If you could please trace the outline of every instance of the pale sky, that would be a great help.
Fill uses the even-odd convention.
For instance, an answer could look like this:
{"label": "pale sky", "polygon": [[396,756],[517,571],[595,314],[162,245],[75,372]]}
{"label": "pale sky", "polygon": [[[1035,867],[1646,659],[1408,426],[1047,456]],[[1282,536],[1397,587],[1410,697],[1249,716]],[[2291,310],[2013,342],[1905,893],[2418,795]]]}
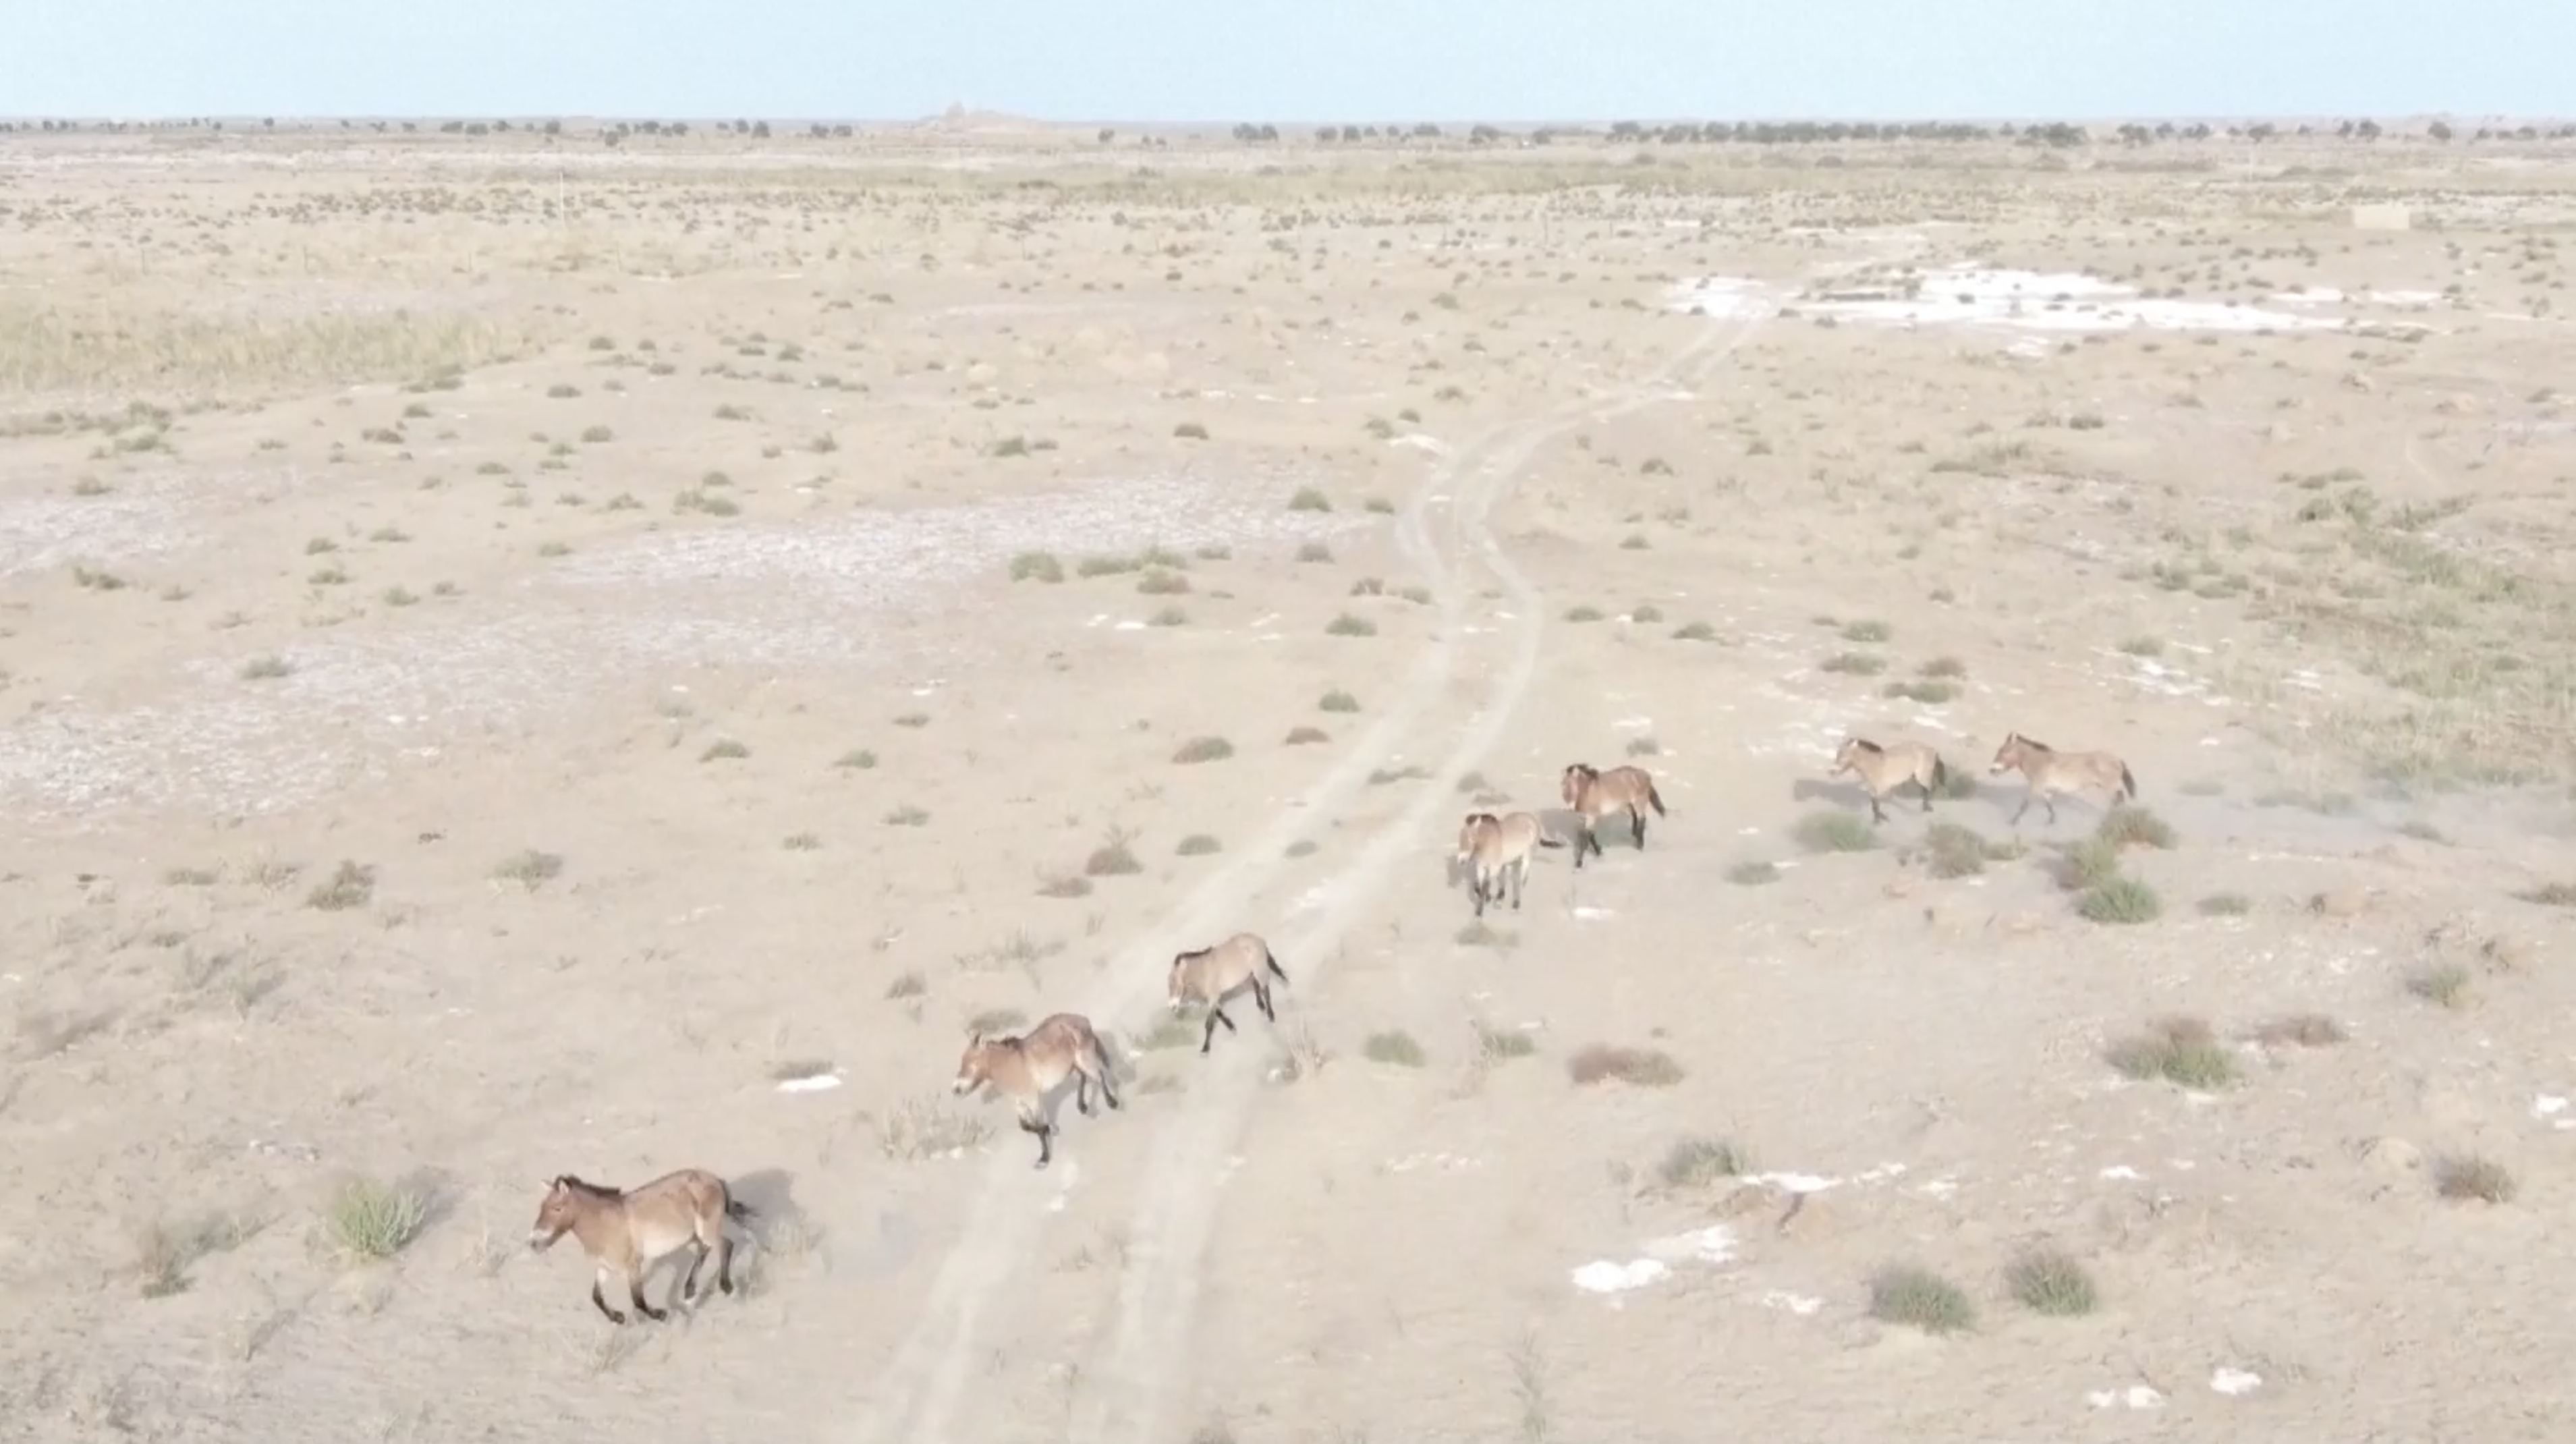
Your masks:
{"label": "pale sky", "polygon": [[2538,118],[2576,113],[2576,5],[2563,0],[1699,0],[762,0],[7,0],[0,4],[0,116],[340,116],[912,119],[960,103],[1047,119],[1158,121],[2083,118],[2250,115],[2388,118],[2429,112]]}

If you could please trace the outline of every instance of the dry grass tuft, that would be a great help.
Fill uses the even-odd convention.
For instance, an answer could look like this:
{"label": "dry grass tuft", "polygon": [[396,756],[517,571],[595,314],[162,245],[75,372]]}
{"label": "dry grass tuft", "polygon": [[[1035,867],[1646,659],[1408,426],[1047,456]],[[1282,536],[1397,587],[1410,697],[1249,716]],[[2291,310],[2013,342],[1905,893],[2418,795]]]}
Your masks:
{"label": "dry grass tuft", "polygon": [[183,1222],[154,1220],[136,1225],[132,1232],[133,1259],[129,1270],[139,1293],[146,1298],[163,1298],[183,1292],[190,1286],[189,1270],[201,1259],[236,1248],[260,1231],[265,1221],[254,1216],[216,1213]]}
{"label": "dry grass tuft", "polygon": [[2495,1205],[2509,1204],[2518,1194],[2518,1184],[2508,1170],[2491,1160],[2475,1155],[2451,1155],[2438,1160],[2435,1169],[2436,1188],[2440,1196],[2452,1201],[2475,1201]]}
{"label": "dry grass tuft", "polygon": [[2098,1308],[2098,1294],[2091,1276],[2072,1255],[2052,1247],[2037,1247],[2020,1254],[2005,1269],[2005,1282],[2013,1297],[2032,1311],[2049,1317],[2075,1317],[2092,1314]]}
{"label": "dry grass tuft", "polygon": [[1697,1188],[1742,1176],[1752,1171],[1749,1156],[1731,1141],[1690,1136],[1676,1142],[1658,1166],[1658,1174],[1667,1188]]}
{"label": "dry grass tuft", "polygon": [[1685,1075],[1680,1063],[1660,1050],[1598,1044],[1586,1045],[1567,1060],[1568,1074],[1576,1085],[1589,1086],[1612,1081],[1639,1087],[1670,1087],[1680,1082]]}
{"label": "dry grass tuft", "polygon": [[2019,854],[2016,844],[1992,842],[1972,829],[1956,823],[1935,822],[1926,831],[1923,844],[1927,870],[1934,878],[1948,880],[1982,874],[1989,862],[2006,860]]}
{"label": "dry grass tuft", "polygon": [[430,1198],[422,1189],[360,1177],[346,1180],[335,1189],[324,1206],[321,1222],[324,1240],[341,1259],[351,1264],[391,1259],[416,1238],[429,1218]]}
{"label": "dry grass tuft", "polygon": [[1909,1264],[1884,1268],[1870,1278],[1870,1314],[1882,1322],[1914,1328],[1931,1335],[1945,1335],[1973,1329],[1977,1318],[1973,1303],[1963,1290],[1930,1271]]}
{"label": "dry grass tuft", "polygon": [[1427,1057],[1420,1044],[1403,1030],[1390,1030],[1373,1033],[1364,1041],[1362,1055],[1373,1062],[1418,1069],[1426,1064]]}
{"label": "dry grass tuft", "polygon": [[2118,876],[2120,862],[2117,847],[2099,836],[2063,846],[2053,869],[2056,880],[2061,887],[2071,891],[2079,891],[2091,888]]}
{"label": "dry grass tuft", "polygon": [[2416,969],[2407,976],[2405,985],[2408,992],[2419,999],[2453,1010],[2466,1008],[2474,999],[2471,973],[2461,965],[2444,963],[2427,965]]}
{"label": "dry grass tuft", "polygon": [[1129,846],[1132,836],[1125,828],[1112,828],[1101,845],[1087,857],[1083,870],[1084,875],[1092,878],[1133,875],[1143,871],[1143,866]]}
{"label": "dry grass tuft", "polygon": [[1013,557],[1008,568],[1011,581],[1033,580],[1043,583],[1061,583],[1065,578],[1065,570],[1060,560],[1052,554],[1043,552],[1024,552]]}
{"label": "dry grass tuft", "polygon": [[1877,846],[1877,837],[1867,818],[1853,813],[1833,810],[1812,811],[1800,818],[1793,828],[1793,837],[1800,847],[1811,853],[1852,853],[1870,850]]}
{"label": "dry grass tuft", "polygon": [[2311,1013],[2287,1015],[2267,1021],[2256,1028],[2252,1035],[2256,1041],[2268,1047],[2296,1047],[2315,1048],[2336,1045],[2347,1041],[2349,1034],[2331,1017]]}
{"label": "dry grass tuft", "polygon": [[528,849],[512,855],[497,866],[492,874],[496,881],[515,882],[532,892],[561,873],[564,861],[561,856],[533,849]]}
{"label": "dry grass tuft", "polygon": [[371,900],[377,871],[372,867],[344,859],[329,879],[315,886],[308,894],[307,904],[316,910],[339,911],[363,907]]}
{"label": "dry grass tuft", "polygon": [[2162,901],[2150,886],[2135,878],[2122,875],[2106,879],[2086,891],[2078,900],[2077,913],[2090,921],[2102,924],[2129,925],[2151,922],[2162,915]]}
{"label": "dry grass tuft", "polygon": [[1176,764],[1191,765],[1230,758],[1235,754],[1232,744],[1222,737],[1202,736],[1184,743],[1174,754],[1172,759]]}
{"label": "dry grass tuft", "polygon": [[888,1160],[909,1161],[953,1155],[982,1145],[991,1135],[991,1126],[982,1119],[953,1109],[940,1095],[928,1094],[905,1099],[875,1124],[880,1151]]}
{"label": "dry grass tuft", "polygon": [[2238,1075],[2234,1056],[2203,1020],[2179,1015],[2157,1019],[2144,1032],[2115,1042],[2106,1053],[2106,1061],[2127,1077],[2141,1081],[2161,1078],[2194,1091],[2214,1091],[2234,1083]]}
{"label": "dry grass tuft", "polygon": [[447,375],[516,355],[536,343],[532,333],[477,315],[427,313],[406,309],[380,313],[319,312],[290,318],[205,314],[136,307],[100,307],[89,313],[0,301],[0,390],[123,391],[181,386],[219,390],[312,382],[340,386],[368,380],[393,381]]}
{"label": "dry grass tuft", "polygon": [[2116,805],[2103,817],[2095,835],[2114,849],[2139,846],[2157,849],[2172,849],[2178,839],[2170,825],[2150,810],[2132,805]]}

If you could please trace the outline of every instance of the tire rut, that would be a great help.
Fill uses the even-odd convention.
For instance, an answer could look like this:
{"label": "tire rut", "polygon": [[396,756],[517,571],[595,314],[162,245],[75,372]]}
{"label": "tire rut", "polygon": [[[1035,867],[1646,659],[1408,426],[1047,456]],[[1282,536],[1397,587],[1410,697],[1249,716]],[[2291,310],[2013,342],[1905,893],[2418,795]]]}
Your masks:
{"label": "tire rut", "polygon": [[[1504,674],[1485,705],[1472,711],[1438,769],[1398,818],[1380,827],[1354,862],[1316,893],[1280,933],[1277,946],[1282,956],[1305,959],[1297,978],[1304,996],[1312,996],[1332,946],[1393,875],[1439,810],[1453,804],[1456,783],[1497,741],[1535,677],[1545,626],[1544,597],[1511,563],[1487,528],[1489,512],[1539,447],[1565,432],[1683,395],[1674,390],[1720,364],[1768,318],[1754,317],[1702,340],[1632,387],[1617,401],[1572,407],[1495,433],[1459,456],[1459,484],[1450,508],[1451,544],[1460,562],[1448,580],[1444,623],[1454,635],[1470,561],[1500,581],[1513,606],[1509,633],[1485,634],[1512,643]],[[1116,1322],[1102,1355],[1076,1373],[1070,1444],[1111,1444],[1165,1437],[1173,1381],[1182,1364],[1195,1315],[1199,1275],[1223,1181],[1219,1165],[1239,1139],[1261,1080],[1256,1049],[1235,1049],[1210,1063],[1146,1153],[1150,1159],[1129,1241]]]}

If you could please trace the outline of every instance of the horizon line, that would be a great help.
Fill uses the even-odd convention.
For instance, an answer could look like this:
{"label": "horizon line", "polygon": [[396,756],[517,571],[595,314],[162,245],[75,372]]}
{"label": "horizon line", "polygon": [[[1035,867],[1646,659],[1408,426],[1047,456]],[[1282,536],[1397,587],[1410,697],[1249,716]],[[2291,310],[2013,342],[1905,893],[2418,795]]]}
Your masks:
{"label": "horizon line", "polygon": [[2062,114],[1917,115],[1895,118],[1821,114],[1515,118],[1418,116],[1391,120],[1318,117],[1255,120],[1246,117],[1167,120],[1050,117],[1001,109],[962,107],[910,117],[755,114],[751,112],[691,114],[571,111],[551,112],[413,112],[288,114],[251,111],[149,114],[0,113],[0,123],[51,122],[178,125],[214,121],[308,125],[349,121],[548,121],[717,123],[741,120],[778,125],[916,126],[976,115],[1031,125],[1173,130],[1240,125],[1409,127],[1420,124],[1535,128],[1739,124],[1868,124],[1872,125],[2131,124],[2229,122],[2273,123],[2342,120],[2458,121],[2464,119],[2537,125],[2567,123],[2571,116],[2457,111],[2341,112],[2236,112],[2099,114],[2080,118]]}

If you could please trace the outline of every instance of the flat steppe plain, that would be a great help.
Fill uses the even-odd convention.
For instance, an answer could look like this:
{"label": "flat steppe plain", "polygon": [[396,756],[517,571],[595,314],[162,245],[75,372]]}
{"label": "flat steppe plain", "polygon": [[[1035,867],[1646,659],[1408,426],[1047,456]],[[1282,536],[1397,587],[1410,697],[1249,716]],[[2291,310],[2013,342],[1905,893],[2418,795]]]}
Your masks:
{"label": "flat steppe plain", "polygon": [[[0,224],[0,1243],[0,1433],[23,1438],[1190,1441],[2568,1438],[2565,1309],[2576,1261],[2547,1238],[2575,1182],[2575,416],[2567,301],[2576,165],[2544,149],[2282,144],[2261,152],[1924,146],[1382,151],[794,146],[277,139],[235,143],[15,139]],[[759,1214],[733,1296],[620,1330],[592,1311],[576,1245],[525,1246],[546,1179],[634,1184],[683,1165],[717,1170]],[[1669,813],[1585,863],[1542,852],[1521,906],[1474,917],[1448,858],[1464,811],[1558,808],[1573,761],[1651,768]],[[1048,1171],[1002,1101],[948,1093],[965,1038],[1064,1009],[1108,1033],[1124,1109],[1063,1119]],[[1292,981],[1213,1040],[1161,1007],[1170,957],[1242,928],[1267,936]],[[2009,732],[2124,760],[2141,798],[2033,807],[1986,763]],[[1928,816],[1909,791],[1879,825],[1831,755],[1845,734],[1936,744],[1952,778]],[[2357,229],[2361,201],[2411,205],[2411,230]]]}

